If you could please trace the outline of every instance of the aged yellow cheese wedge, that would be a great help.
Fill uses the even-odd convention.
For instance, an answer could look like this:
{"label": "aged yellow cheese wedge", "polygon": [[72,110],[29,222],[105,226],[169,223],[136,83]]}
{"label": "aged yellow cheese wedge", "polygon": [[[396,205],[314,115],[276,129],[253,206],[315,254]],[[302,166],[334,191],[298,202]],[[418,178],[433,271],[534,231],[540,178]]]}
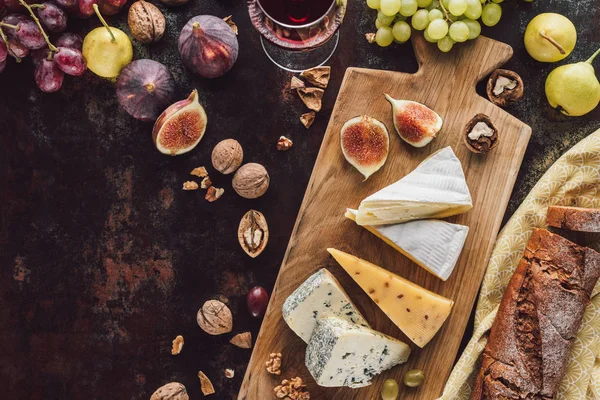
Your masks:
{"label": "aged yellow cheese wedge", "polygon": [[454,303],[453,301],[423,288],[374,264],[338,250],[329,247],[328,251],[355,281],[360,286],[403,333],[418,346],[422,348],[435,336],[449,315]]}

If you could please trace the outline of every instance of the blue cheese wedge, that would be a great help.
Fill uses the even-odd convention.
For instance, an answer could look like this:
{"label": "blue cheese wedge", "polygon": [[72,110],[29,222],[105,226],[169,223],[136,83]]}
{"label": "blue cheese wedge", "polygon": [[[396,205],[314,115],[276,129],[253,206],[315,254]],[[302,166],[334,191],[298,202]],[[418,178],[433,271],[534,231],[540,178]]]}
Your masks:
{"label": "blue cheese wedge", "polygon": [[405,363],[408,359],[411,351],[408,345],[398,340],[371,329],[357,325],[336,317],[327,317],[319,320],[306,349],[306,367],[319,385],[326,387],[343,387],[358,388],[370,385],[373,377],[399,364]]}
{"label": "blue cheese wedge", "polygon": [[449,146],[435,153],[425,160],[414,170],[403,178],[364,199],[359,206],[356,222],[360,225],[381,225],[401,223],[414,220],[438,218],[443,218],[463,213],[472,208],[472,199],[465,178],[461,163]]}
{"label": "blue cheese wedge", "polygon": [[[467,226],[460,225],[438,220],[419,220],[398,224],[375,226],[362,226],[367,230],[426,270],[444,281],[446,281],[453,271],[464,246],[469,230]],[[357,210],[347,209],[346,218],[356,221]]]}
{"label": "blue cheese wedge", "polygon": [[314,329],[319,318],[336,316],[358,325],[366,327],[370,327],[368,323],[352,302],[337,280],[328,270],[323,268],[311,276],[294,291],[286,300],[282,309],[283,318],[291,329],[303,340],[308,343]]}

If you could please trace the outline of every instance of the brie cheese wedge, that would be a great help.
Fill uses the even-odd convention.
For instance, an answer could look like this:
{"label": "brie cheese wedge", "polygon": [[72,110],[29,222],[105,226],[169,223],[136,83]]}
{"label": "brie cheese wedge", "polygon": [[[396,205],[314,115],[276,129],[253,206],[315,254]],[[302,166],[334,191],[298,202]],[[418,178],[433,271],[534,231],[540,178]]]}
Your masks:
{"label": "brie cheese wedge", "polygon": [[[438,220],[420,220],[399,224],[375,226],[362,226],[396,250],[404,255],[420,266],[444,281],[448,279],[455,267],[466,240],[469,227]],[[356,220],[357,210],[347,209],[345,216],[354,221]]]}
{"label": "brie cheese wedge", "polygon": [[427,158],[414,170],[403,178],[364,199],[360,204],[356,220],[359,225],[382,225],[400,223],[415,220],[447,217],[463,213],[472,208],[472,200],[460,162],[450,147],[446,147]]}

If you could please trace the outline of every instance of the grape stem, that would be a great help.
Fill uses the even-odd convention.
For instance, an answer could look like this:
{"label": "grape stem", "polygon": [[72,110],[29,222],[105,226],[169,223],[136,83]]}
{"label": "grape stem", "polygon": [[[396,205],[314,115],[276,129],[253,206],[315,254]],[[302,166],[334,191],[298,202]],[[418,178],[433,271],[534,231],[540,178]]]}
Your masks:
{"label": "grape stem", "polygon": [[9,24],[4,22],[0,22],[0,27],[4,27],[8,28],[13,29],[16,31],[18,31],[20,29],[18,25]]}
{"label": "grape stem", "polygon": [[[98,4],[93,4],[93,8],[99,19],[104,26],[108,31],[111,37],[112,37],[111,41],[114,43],[116,43],[116,39],[114,35],[109,26],[101,14],[97,5]],[[23,0],[19,0],[21,1]]]}
{"label": "grape stem", "polygon": [[545,30],[541,30],[539,33],[541,37],[545,39],[551,43],[551,44],[557,48],[561,55],[562,54],[566,54],[566,50],[554,39],[546,34]]}
{"label": "grape stem", "polygon": [[17,63],[21,62],[21,58],[18,57],[11,49],[7,38],[2,28],[0,23],[0,36],[5,44],[6,47],[9,54],[13,57],[14,57]]}
{"label": "grape stem", "polygon": [[39,20],[33,11],[31,6],[24,1],[26,0],[18,0],[21,5],[25,7],[28,11],[30,15],[37,25],[41,32],[50,50],[56,52],[58,51],[58,48],[51,43],[48,36],[42,26]]}
{"label": "grape stem", "polygon": [[447,22],[451,22],[451,20],[449,16],[448,12],[443,4],[443,2],[444,1],[440,0],[439,4],[441,7],[445,15]]}
{"label": "grape stem", "polygon": [[600,47],[586,62],[590,64],[591,65],[596,57],[597,56],[600,54]]}

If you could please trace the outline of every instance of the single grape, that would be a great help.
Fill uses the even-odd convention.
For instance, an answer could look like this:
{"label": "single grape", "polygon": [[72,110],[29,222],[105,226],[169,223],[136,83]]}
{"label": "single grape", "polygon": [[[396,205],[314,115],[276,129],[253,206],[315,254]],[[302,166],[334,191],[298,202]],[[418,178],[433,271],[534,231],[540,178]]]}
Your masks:
{"label": "single grape", "polygon": [[107,3],[115,7],[121,8],[127,1],[128,0],[105,0]]}
{"label": "single grape", "polygon": [[17,39],[13,37],[12,38],[8,38],[9,48],[12,53],[18,58],[22,58],[26,57],[29,53],[30,49],[25,46]]}
{"label": "single grape", "polygon": [[481,26],[479,22],[474,20],[466,19],[462,21],[468,26],[469,30],[469,39],[472,40],[476,38],[480,35],[481,31]]}
{"label": "single grape", "polygon": [[412,30],[408,23],[404,21],[398,21],[393,25],[392,30],[393,38],[400,43],[404,43],[410,39]]}
{"label": "single grape", "polygon": [[35,69],[35,80],[38,87],[44,92],[48,93],[55,92],[61,88],[64,78],[64,73],[61,71],[53,60],[42,59]]}
{"label": "single grape", "polygon": [[415,14],[418,9],[418,5],[417,0],[401,0],[400,14],[406,17],[409,17]]}
{"label": "single grape", "polygon": [[394,37],[392,32],[392,28],[388,27],[382,27],[377,30],[376,35],[376,43],[381,47],[386,47],[390,45],[393,41]]}
{"label": "single grape", "polygon": [[268,304],[269,297],[267,292],[263,287],[256,286],[250,290],[247,296],[247,306],[250,313],[253,317],[258,318],[262,317],[265,314]]}
{"label": "single grape", "polygon": [[2,62],[6,60],[8,53],[8,51],[6,45],[4,41],[0,41],[0,62]]}
{"label": "single grape", "polygon": [[30,49],[37,49],[46,46],[46,43],[41,31],[35,22],[31,20],[27,20],[19,23],[19,28],[16,32],[16,36],[23,45]]}
{"label": "single grape", "polygon": [[505,0],[492,0],[493,3],[501,3]]}
{"label": "single grape", "polygon": [[448,24],[445,20],[441,19],[435,19],[437,20],[431,21],[426,31],[431,39],[435,41],[442,39],[443,37],[447,35],[449,29]]}
{"label": "single grape", "polygon": [[374,9],[379,9],[380,7],[380,0],[367,0],[366,2],[369,8]]}
{"label": "single grape", "polygon": [[399,392],[399,387],[397,382],[393,379],[387,379],[382,386],[381,395],[382,400],[396,400],[398,396]]}
{"label": "single grape", "polygon": [[55,3],[60,7],[64,9],[69,9],[73,7],[77,4],[77,0],[54,0]]}
{"label": "single grape", "polygon": [[420,8],[426,8],[430,6],[433,2],[433,0],[417,0],[418,6]]}
{"label": "single grape", "polygon": [[[7,24],[18,26],[20,22],[22,22],[28,20],[27,16],[20,14],[13,13],[5,16],[1,21]],[[4,26],[3,31],[8,37],[16,37],[16,30],[11,28],[5,27]]]}
{"label": "single grape", "polygon": [[395,17],[393,16],[386,16],[382,11],[378,11],[377,16],[377,18],[383,26],[388,26],[393,22]]}
{"label": "single grape", "polygon": [[85,72],[86,68],[86,61],[81,52],[78,50],[66,47],[59,47],[57,52],[54,55],[54,60],[59,68],[64,72],[69,75],[76,76],[80,76]]}
{"label": "single grape", "polygon": [[400,15],[402,14],[397,14],[394,19],[395,22],[400,21],[406,21],[407,19],[407,17]]}
{"label": "single grape", "polygon": [[88,17],[94,14],[95,13],[93,7],[94,4],[97,4],[97,0],[78,0],[78,7],[80,12],[84,17]]}
{"label": "single grape", "polygon": [[0,62],[0,73],[4,70],[7,63],[7,62],[8,61],[4,60]]}
{"label": "single grape", "polygon": [[452,15],[457,16],[464,14],[467,8],[467,1],[465,0],[450,0],[448,4],[448,10]]}
{"label": "single grape", "polygon": [[496,25],[500,21],[502,14],[502,10],[501,6],[495,3],[489,3],[483,8],[481,18],[482,22],[487,26],[492,27]]}
{"label": "single grape", "polygon": [[83,42],[82,38],[78,34],[67,32],[62,34],[54,41],[54,45],[58,47],[66,47],[74,49],[81,51]]}
{"label": "single grape", "polygon": [[424,9],[419,9],[413,16],[411,20],[411,24],[413,28],[420,31],[426,29],[430,22],[428,17],[429,13],[428,11]]}
{"label": "single grape", "polygon": [[459,42],[464,42],[468,40],[470,32],[468,26],[462,21],[456,21],[451,24],[449,28],[449,35],[454,41]]}
{"label": "single grape", "polygon": [[481,17],[483,7],[479,1],[480,0],[467,0],[467,8],[464,14],[467,18],[474,20],[475,20]]}
{"label": "single grape", "polygon": [[455,41],[448,35],[443,38],[437,42],[437,45],[440,51],[445,52],[449,52],[452,48],[455,43]]}
{"label": "single grape", "polygon": [[380,8],[383,13],[387,16],[394,16],[399,12],[402,1],[400,0],[380,0]]}
{"label": "single grape", "polygon": [[435,43],[438,41],[433,39],[429,36],[429,34],[427,29],[423,31],[424,36],[425,40],[431,43]]}
{"label": "single grape", "polygon": [[443,19],[444,15],[442,11],[438,9],[433,9],[428,12],[428,17],[429,21],[432,21],[436,19]]}
{"label": "single grape", "polygon": [[61,32],[65,30],[67,26],[67,14],[55,4],[50,2],[42,3],[43,8],[39,8],[38,15],[41,22],[49,31],[54,32]]}
{"label": "single grape", "polygon": [[450,0],[439,0],[443,5],[446,9],[448,8]]}
{"label": "single grape", "polygon": [[42,59],[50,57],[49,56],[49,49],[46,47],[41,49],[31,50],[30,55],[35,66],[36,65],[37,66]]}

